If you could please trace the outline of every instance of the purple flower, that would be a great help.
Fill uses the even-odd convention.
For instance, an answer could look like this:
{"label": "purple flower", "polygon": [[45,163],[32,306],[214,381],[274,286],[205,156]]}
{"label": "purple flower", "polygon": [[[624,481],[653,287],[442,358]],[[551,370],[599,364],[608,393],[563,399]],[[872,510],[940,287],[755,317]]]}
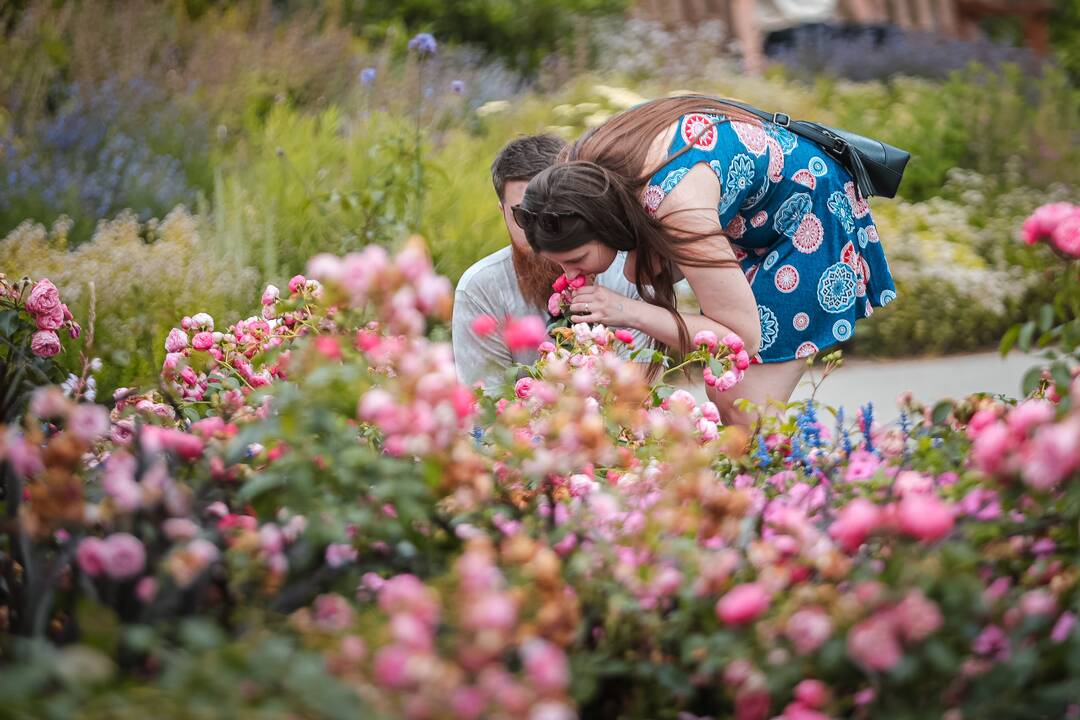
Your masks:
{"label": "purple flower", "polygon": [[419,33],[412,38],[408,44],[408,50],[417,52],[421,57],[435,54],[437,50],[437,43],[433,35],[429,33]]}
{"label": "purple flower", "polygon": [[377,72],[374,67],[365,67],[360,73],[359,78],[361,83],[366,86],[372,84],[376,78]]}
{"label": "purple flower", "polygon": [[454,94],[461,95],[465,92],[465,83],[461,80],[453,80],[451,83],[451,89]]}

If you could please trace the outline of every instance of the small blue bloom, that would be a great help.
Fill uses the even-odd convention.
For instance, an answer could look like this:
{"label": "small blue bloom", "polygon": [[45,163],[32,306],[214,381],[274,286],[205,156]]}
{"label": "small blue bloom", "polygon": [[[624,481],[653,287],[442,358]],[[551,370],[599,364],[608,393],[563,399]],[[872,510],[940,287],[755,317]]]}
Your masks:
{"label": "small blue bloom", "polygon": [[360,73],[359,78],[361,83],[366,86],[372,84],[376,78],[377,72],[374,67],[365,67]]}
{"label": "small blue bloom", "polygon": [[433,35],[425,32],[416,35],[408,42],[408,50],[417,52],[420,56],[435,55],[437,50],[437,43]]}
{"label": "small blue bloom", "polygon": [[465,83],[461,80],[453,80],[451,83],[451,89],[454,94],[461,95],[465,92]]}

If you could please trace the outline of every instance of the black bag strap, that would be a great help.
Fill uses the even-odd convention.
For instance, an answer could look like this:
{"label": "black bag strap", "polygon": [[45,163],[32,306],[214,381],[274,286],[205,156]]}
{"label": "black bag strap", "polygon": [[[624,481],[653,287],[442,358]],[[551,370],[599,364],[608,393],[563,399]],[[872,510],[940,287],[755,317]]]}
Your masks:
{"label": "black bag strap", "polygon": [[873,194],[873,183],[858,152],[854,152],[846,141],[824,126],[808,121],[794,121],[786,113],[770,113],[745,103],[728,99],[721,99],[724,103],[743,110],[765,121],[774,123],[818,145],[852,173],[857,190],[861,196],[867,197]]}

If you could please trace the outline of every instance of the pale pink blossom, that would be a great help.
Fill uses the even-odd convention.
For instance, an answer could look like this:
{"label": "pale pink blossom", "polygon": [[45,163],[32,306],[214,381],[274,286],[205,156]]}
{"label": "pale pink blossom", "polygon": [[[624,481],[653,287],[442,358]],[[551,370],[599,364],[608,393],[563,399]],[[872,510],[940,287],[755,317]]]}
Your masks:
{"label": "pale pink blossom", "polygon": [[897,629],[907,642],[920,642],[943,626],[944,619],[936,603],[927,598],[920,590],[916,589],[909,592],[893,609],[893,616]]}
{"label": "pale pink blossom", "polygon": [[124,580],[129,579],[141,573],[145,566],[146,555],[142,542],[134,536],[128,533],[119,532],[111,535],[105,539],[104,544],[105,573],[114,580]]}
{"label": "pale pink blossom", "polygon": [[829,535],[839,543],[842,548],[849,552],[855,552],[873,531],[882,524],[882,510],[872,502],[862,498],[857,498],[846,505],[840,512],[837,518],[829,528]]}
{"label": "pale pink blossom", "polygon": [[32,335],[31,340],[31,351],[36,355],[40,357],[52,357],[58,354],[61,350],[61,346],[59,338],[55,332],[51,330],[39,330]]}
{"label": "pale pink blossom", "polygon": [[82,539],[76,550],[76,560],[82,572],[91,577],[97,577],[105,572],[108,551],[104,542],[99,538],[91,536]]}
{"label": "pale pink blossom", "polygon": [[165,342],[165,348],[167,353],[179,353],[189,345],[189,340],[186,332],[178,328],[174,328],[170,330]]}
{"label": "pale pink blossom", "polygon": [[947,536],[952,529],[954,522],[954,516],[952,508],[933,495],[908,495],[901,500],[897,507],[896,514],[899,529],[903,532],[924,541],[932,542]]}
{"label": "pale pink blossom", "polygon": [[847,635],[847,651],[852,658],[861,664],[873,670],[884,671],[892,669],[902,659],[902,649],[896,633],[891,615],[884,613],[878,613],[853,626]]}
{"label": "pale pink blossom", "polygon": [[1036,432],[1025,454],[1021,467],[1021,474],[1025,482],[1034,489],[1044,491],[1052,489],[1080,467],[1080,416],[1074,416],[1060,423],[1042,426]]}
{"label": "pale pink blossom", "polygon": [[1057,602],[1053,595],[1045,590],[1039,589],[1026,592],[1019,598],[1019,606],[1023,615],[1030,617],[1048,615],[1052,614],[1057,608]]}
{"label": "pale pink blossom", "polygon": [[35,316],[51,313],[55,309],[59,309],[61,304],[58,288],[48,279],[42,279],[34,284],[27,298],[26,305],[27,311]]}
{"label": "pale pink blossom", "polygon": [[1077,617],[1072,611],[1066,611],[1061,614],[1055,623],[1051,631],[1050,637],[1052,642],[1059,644],[1064,642],[1069,638],[1077,624]]}
{"label": "pale pink blossom", "polygon": [[83,403],[77,405],[72,409],[67,422],[67,427],[75,436],[88,443],[93,443],[102,438],[109,433],[110,423],[107,410],[99,405]]}
{"label": "pale pink blossom", "polygon": [[784,628],[784,634],[791,641],[797,652],[801,655],[806,655],[815,651],[829,638],[832,632],[832,622],[828,614],[822,609],[818,607],[798,609],[787,621]]}
{"label": "pale pink blossom", "polygon": [[533,638],[525,642],[521,648],[522,661],[525,673],[531,684],[541,693],[559,692],[565,689],[569,680],[569,669],[566,656],[561,648],[543,639]]}
{"label": "pale pink blossom", "polygon": [[325,560],[328,566],[332,568],[337,568],[342,567],[356,560],[358,556],[358,552],[352,545],[341,543],[333,543],[327,546],[325,553]]}

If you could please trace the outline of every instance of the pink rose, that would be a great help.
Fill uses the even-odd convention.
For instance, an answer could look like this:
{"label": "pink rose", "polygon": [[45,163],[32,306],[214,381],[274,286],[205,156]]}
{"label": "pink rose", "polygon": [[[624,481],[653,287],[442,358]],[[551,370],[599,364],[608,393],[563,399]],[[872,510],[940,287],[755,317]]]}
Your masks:
{"label": "pink rose", "polygon": [[791,641],[797,652],[801,655],[806,655],[815,651],[829,638],[832,632],[832,621],[828,615],[823,609],[815,607],[797,610],[788,620],[784,629],[785,636]]}
{"label": "pink rose", "polygon": [[634,335],[628,330],[620,328],[614,331],[615,338],[626,345],[633,345],[634,341]]}
{"label": "pink rose", "polygon": [[32,335],[31,342],[31,349],[34,354],[40,357],[51,357],[56,355],[60,352],[61,348],[60,340],[55,332],[51,330],[39,330]]}
{"label": "pink rose", "polygon": [[79,404],[73,408],[68,419],[67,427],[75,436],[88,443],[92,443],[105,436],[110,431],[110,423],[107,410],[101,406],[93,404]]}
{"label": "pink rose", "polygon": [[542,693],[560,692],[566,689],[569,679],[569,672],[567,658],[561,648],[547,641],[538,638],[534,638],[525,642],[521,649],[522,660],[526,676],[534,687]]}
{"label": "pink rose", "polygon": [[187,333],[177,327],[170,330],[165,342],[165,348],[168,354],[179,353],[188,346],[189,342]]}
{"label": "pink rose", "polygon": [[266,306],[274,304],[280,298],[280,291],[274,284],[268,284],[263,292],[261,300],[262,305]]}
{"label": "pink rose", "polygon": [[288,288],[290,293],[294,294],[300,291],[305,285],[307,281],[303,275],[298,274],[291,278],[288,284]]}
{"label": "pink rose", "polygon": [[561,306],[561,302],[562,298],[561,294],[556,292],[551,294],[548,299],[547,306],[549,314],[555,317],[560,317],[562,313]]}
{"label": "pink rose", "polygon": [[1022,613],[1027,617],[1049,615],[1053,613],[1057,608],[1057,603],[1053,595],[1046,591],[1041,589],[1027,591],[1020,597],[1019,606]]}
{"label": "pink rose", "polygon": [[1051,234],[1052,244],[1060,251],[1071,258],[1080,258],[1080,207],[1075,207],[1070,215],[1061,220]]}
{"label": "pink rose", "polygon": [[885,613],[879,613],[857,624],[849,631],[846,644],[848,653],[854,660],[871,669],[879,671],[888,671],[900,662],[902,655],[902,649],[896,634],[891,616]]}
{"label": "pink rose", "polygon": [[496,320],[492,315],[478,315],[471,323],[471,328],[476,335],[483,337],[491,334],[496,331],[498,324]]}
{"label": "pink rose", "polygon": [[923,541],[937,541],[948,535],[954,525],[954,516],[952,508],[933,495],[920,495],[912,494],[904,497],[897,507],[897,521],[901,531]]}
{"label": "pink rose", "polygon": [[192,346],[194,349],[204,351],[209,349],[214,344],[212,332],[207,331],[196,333],[192,340]]}
{"label": "pink rose", "polygon": [[51,310],[37,315],[35,319],[38,330],[57,330],[61,328],[65,321],[63,312],[61,307],[56,307]]}
{"label": "pink rose", "polygon": [[26,302],[26,308],[32,315],[37,316],[51,313],[55,310],[59,309],[61,304],[58,289],[49,279],[43,279],[34,284]]}
{"label": "pink rose", "polygon": [[1012,409],[1007,418],[1007,424],[1010,430],[1019,436],[1026,436],[1032,428],[1048,423],[1055,418],[1055,409],[1053,404],[1044,399],[1032,399],[1024,402]]}
{"label": "pink rose", "polygon": [[729,332],[723,337],[720,342],[731,350],[731,352],[737,354],[743,351],[745,347],[744,342],[740,336],[733,332]]}
{"label": "pink rose", "polygon": [[568,278],[563,273],[552,283],[552,288],[556,293],[560,293],[566,290],[570,285]]}
{"label": "pink rose", "polygon": [[1050,237],[1061,222],[1075,213],[1075,206],[1065,202],[1059,202],[1044,205],[1036,209],[1024,223],[1022,229],[1022,236],[1025,243],[1031,245],[1042,239]]}
{"label": "pink rose", "polygon": [[153,426],[147,426],[142,429],[141,440],[144,448],[149,452],[171,451],[183,459],[192,460],[199,458],[202,454],[204,447],[204,441],[196,436],[176,429]]}
{"label": "pink rose", "polygon": [[90,577],[97,577],[105,571],[107,551],[105,544],[100,538],[90,536],[81,540],[76,551],[76,559],[81,570]]}
{"label": "pink rose", "polygon": [[907,642],[920,642],[943,626],[943,617],[937,605],[926,597],[920,590],[912,590],[893,609],[893,618],[897,628]]}
{"label": "pink rose", "polygon": [[760,616],[769,607],[770,599],[769,594],[760,583],[745,583],[735,587],[723,596],[716,604],[716,614],[723,623],[734,625],[740,625],[748,623]]}
{"label": "pink rose", "polygon": [[508,348],[512,351],[528,349],[533,350],[548,337],[546,327],[542,319],[538,316],[527,316],[519,318],[507,318],[503,332],[503,336]]}
{"label": "pink rose", "polygon": [[105,573],[114,580],[126,580],[140,573],[145,566],[145,550],[142,543],[130,533],[113,533],[104,541],[105,551]]}
{"label": "pink rose", "polygon": [[436,597],[415,575],[403,574],[392,577],[384,582],[379,590],[378,602],[381,609],[388,614],[407,612],[412,614],[431,627],[438,621],[439,609]]}
{"label": "pink rose", "polygon": [[719,339],[716,333],[710,330],[702,330],[694,335],[692,342],[693,346],[698,347],[705,345],[707,349],[710,353],[715,352],[719,344]]}
{"label": "pink rose", "polygon": [[988,474],[996,474],[1002,472],[1005,457],[1012,443],[1012,437],[1006,425],[1000,422],[996,422],[978,433],[973,442],[970,455],[972,465],[977,469]]}
{"label": "pink rose", "polygon": [[390,645],[380,649],[377,653],[374,660],[374,675],[377,682],[381,685],[391,688],[401,688],[409,684],[410,680],[408,672],[409,661],[412,655],[412,651],[406,647],[397,645]]}
{"label": "pink rose", "polygon": [[518,398],[525,399],[531,396],[533,387],[536,381],[528,377],[522,377],[515,384],[515,393]]}
{"label": "pink rose", "polygon": [[794,689],[794,696],[797,701],[811,708],[819,708],[825,705],[829,699],[829,691],[827,686],[819,680],[813,679],[804,679],[797,684]]}
{"label": "pink rose", "polygon": [[1021,472],[1024,481],[1032,488],[1042,491],[1049,491],[1080,467],[1080,418],[1074,416],[1058,424],[1041,426],[1036,432],[1029,446],[1025,449]]}
{"label": "pink rose", "polygon": [[1052,629],[1050,637],[1052,642],[1059,644],[1065,642],[1072,633],[1077,623],[1077,617],[1072,611],[1062,612]]}
{"label": "pink rose", "polygon": [[570,280],[569,281],[569,286],[574,289],[579,289],[587,284],[587,278],[583,273]]}
{"label": "pink rose", "polygon": [[882,523],[882,513],[879,507],[870,501],[862,498],[857,498],[844,507],[829,529],[829,535],[838,542],[843,549],[848,552],[855,552],[876,528]]}
{"label": "pink rose", "polygon": [[140,601],[145,604],[151,602],[157,594],[157,582],[155,577],[147,576],[140,579],[136,586],[136,595]]}

